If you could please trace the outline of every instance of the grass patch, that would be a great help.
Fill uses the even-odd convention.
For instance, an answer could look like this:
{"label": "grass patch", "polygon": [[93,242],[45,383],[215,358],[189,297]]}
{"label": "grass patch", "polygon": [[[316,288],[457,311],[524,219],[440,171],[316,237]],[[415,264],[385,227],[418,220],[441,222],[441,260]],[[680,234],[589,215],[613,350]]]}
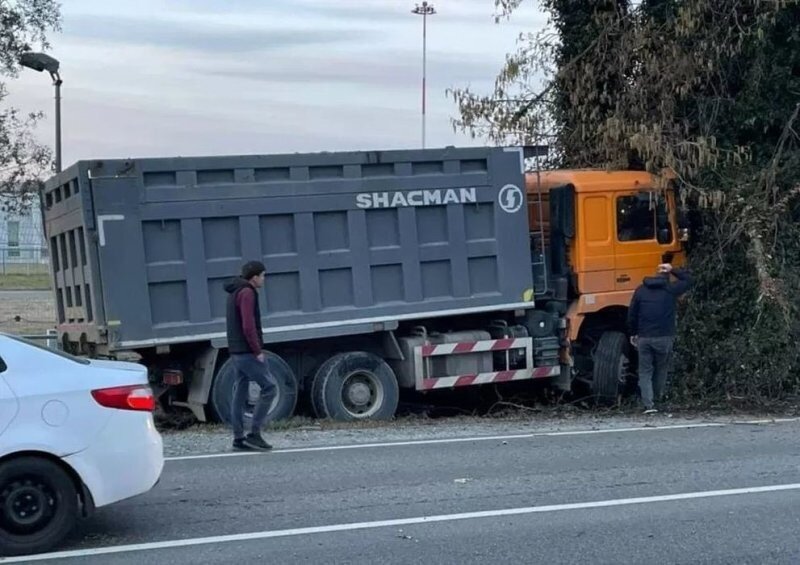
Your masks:
{"label": "grass patch", "polygon": [[0,274],[0,290],[49,290],[51,286],[50,274],[43,273],[41,274]]}

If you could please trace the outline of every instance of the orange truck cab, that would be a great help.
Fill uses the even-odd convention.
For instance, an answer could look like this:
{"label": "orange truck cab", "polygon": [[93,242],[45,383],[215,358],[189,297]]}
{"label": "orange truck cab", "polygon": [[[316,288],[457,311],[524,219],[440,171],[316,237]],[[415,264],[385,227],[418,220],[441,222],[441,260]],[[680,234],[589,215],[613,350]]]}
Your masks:
{"label": "orange truck cab", "polygon": [[682,243],[689,235],[677,211],[675,189],[668,179],[637,171],[573,170],[558,170],[527,174],[526,181],[533,262],[537,287],[535,291],[537,303],[565,318],[573,380],[589,385],[596,398],[608,401],[617,400],[620,386],[635,380],[630,361],[632,356],[626,334],[627,311],[634,291],[646,276],[654,274],[659,264],[667,261],[679,267],[686,260]]}

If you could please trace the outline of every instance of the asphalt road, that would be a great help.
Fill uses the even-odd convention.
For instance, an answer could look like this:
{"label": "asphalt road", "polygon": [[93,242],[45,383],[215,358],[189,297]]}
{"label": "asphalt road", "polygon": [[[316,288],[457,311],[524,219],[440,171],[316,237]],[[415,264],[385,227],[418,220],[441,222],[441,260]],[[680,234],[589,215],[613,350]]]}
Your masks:
{"label": "asphalt road", "polygon": [[577,434],[340,449],[292,449],[257,455],[168,460],[161,482],[150,494],[104,509],[81,525],[64,553],[41,562],[62,564],[369,563],[720,563],[800,563],[800,422]]}

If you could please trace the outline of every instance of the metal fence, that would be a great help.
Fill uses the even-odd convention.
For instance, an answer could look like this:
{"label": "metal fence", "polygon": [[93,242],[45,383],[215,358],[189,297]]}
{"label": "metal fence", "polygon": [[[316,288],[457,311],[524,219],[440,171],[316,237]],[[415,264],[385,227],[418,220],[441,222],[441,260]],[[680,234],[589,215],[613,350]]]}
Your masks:
{"label": "metal fence", "polygon": [[43,346],[56,350],[62,350],[61,345],[59,342],[57,329],[47,329],[44,333],[28,334],[18,334],[18,336]]}
{"label": "metal fence", "polygon": [[0,275],[16,274],[27,275],[43,275],[49,273],[49,249],[45,246],[6,246],[0,246]]}

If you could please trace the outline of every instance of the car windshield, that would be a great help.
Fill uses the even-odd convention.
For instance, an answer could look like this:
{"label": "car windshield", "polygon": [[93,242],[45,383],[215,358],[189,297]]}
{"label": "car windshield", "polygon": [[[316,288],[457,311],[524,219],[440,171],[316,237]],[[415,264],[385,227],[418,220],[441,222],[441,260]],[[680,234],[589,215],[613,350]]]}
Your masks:
{"label": "car windshield", "polygon": [[88,359],[77,357],[59,350],[47,347],[35,342],[35,341],[7,334],[2,334],[11,339],[41,350],[46,352],[69,360],[83,365],[87,365],[91,363]]}

